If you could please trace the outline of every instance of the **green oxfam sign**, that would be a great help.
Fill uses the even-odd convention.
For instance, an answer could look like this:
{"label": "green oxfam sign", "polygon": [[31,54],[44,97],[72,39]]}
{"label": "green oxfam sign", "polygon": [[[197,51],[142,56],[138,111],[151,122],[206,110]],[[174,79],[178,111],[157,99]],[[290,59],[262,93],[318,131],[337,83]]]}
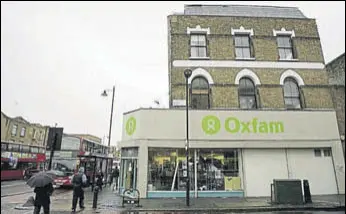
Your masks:
{"label": "green oxfam sign", "polygon": [[202,128],[205,133],[210,135],[217,134],[215,133],[219,132],[221,126],[220,124],[220,120],[215,116],[210,115],[203,118],[202,123]]}
{"label": "green oxfam sign", "polygon": [[[224,127],[226,131],[233,134],[238,133],[284,133],[284,127],[283,122],[277,121],[261,121],[255,118],[249,121],[242,121],[235,117],[227,117],[224,122]],[[218,117],[210,115],[206,116],[202,120],[202,128],[205,133],[209,135],[213,135],[219,132],[221,127],[221,123]]]}
{"label": "green oxfam sign", "polygon": [[127,135],[131,136],[134,133],[136,129],[136,119],[133,117],[131,117],[127,120],[126,125],[126,131]]}

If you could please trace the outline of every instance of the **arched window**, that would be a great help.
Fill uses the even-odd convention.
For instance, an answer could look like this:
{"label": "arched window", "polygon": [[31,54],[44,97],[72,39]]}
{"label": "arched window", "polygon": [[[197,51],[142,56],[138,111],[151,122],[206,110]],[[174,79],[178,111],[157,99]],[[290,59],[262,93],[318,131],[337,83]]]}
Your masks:
{"label": "arched window", "polygon": [[240,79],[239,84],[239,89],[238,89],[240,108],[243,109],[255,109],[257,108],[256,95],[256,90],[255,86],[253,82],[250,78],[244,77]]}
{"label": "arched window", "polygon": [[299,87],[296,81],[296,80],[291,77],[287,77],[284,81],[284,89],[283,87],[284,93],[284,99],[285,105],[287,109],[300,109],[301,107],[301,103]]}
{"label": "arched window", "polygon": [[203,77],[199,76],[193,79],[191,83],[191,108],[196,109],[208,109],[210,108],[209,89],[209,84],[207,80]]}

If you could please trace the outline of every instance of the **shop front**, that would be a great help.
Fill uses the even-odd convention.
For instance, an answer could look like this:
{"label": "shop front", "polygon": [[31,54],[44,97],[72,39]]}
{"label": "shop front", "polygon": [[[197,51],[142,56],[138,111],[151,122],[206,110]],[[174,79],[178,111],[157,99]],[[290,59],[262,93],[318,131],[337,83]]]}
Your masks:
{"label": "shop front", "polygon": [[208,110],[190,111],[189,129],[190,140],[189,161],[186,160],[185,146],[186,142],[186,124],[185,111],[181,110],[157,109],[140,109],[124,114],[123,137],[119,145],[121,149],[121,158],[120,191],[129,188],[135,188],[139,190],[142,198],[186,197],[186,168],[190,169],[190,191],[191,197],[245,197],[270,196],[270,185],[274,179],[308,179],[312,195],[335,194],[344,194],[345,167],[341,145],[338,134],[335,112],[331,111],[311,111],[307,112],[297,111],[244,111]]}

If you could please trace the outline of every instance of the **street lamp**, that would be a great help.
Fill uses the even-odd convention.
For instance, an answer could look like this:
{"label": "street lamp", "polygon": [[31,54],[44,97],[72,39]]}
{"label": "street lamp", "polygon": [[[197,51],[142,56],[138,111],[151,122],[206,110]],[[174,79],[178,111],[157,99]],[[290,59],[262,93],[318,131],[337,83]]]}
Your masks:
{"label": "street lamp", "polygon": [[[110,149],[111,136],[112,126],[113,110],[114,102],[115,86],[113,86],[112,93],[112,103],[111,108],[110,123],[108,139],[108,150],[109,148],[108,153]],[[106,178],[108,178],[108,169],[109,161],[107,157],[106,172]],[[111,91],[109,90],[104,90],[102,94],[100,95],[106,97],[108,96],[107,91]]]}
{"label": "street lamp", "polygon": [[189,206],[190,206],[190,185],[189,168],[189,114],[188,116],[189,108],[189,101],[188,96],[189,98],[188,87],[188,80],[191,76],[192,74],[192,70],[188,69],[187,68],[184,72],[185,79],[186,81],[186,142],[185,146],[186,154],[187,174],[186,189],[186,205]]}
{"label": "street lamp", "polygon": [[[110,147],[111,138],[112,122],[113,114],[114,98],[115,90],[115,86],[113,86],[112,93],[112,103],[111,108],[110,123],[109,131],[108,140],[108,147]],[[107,91],[111,91],[109,90],[104,90],[102,94],[100,95],[105,97],[109,96],[108,95]]]}

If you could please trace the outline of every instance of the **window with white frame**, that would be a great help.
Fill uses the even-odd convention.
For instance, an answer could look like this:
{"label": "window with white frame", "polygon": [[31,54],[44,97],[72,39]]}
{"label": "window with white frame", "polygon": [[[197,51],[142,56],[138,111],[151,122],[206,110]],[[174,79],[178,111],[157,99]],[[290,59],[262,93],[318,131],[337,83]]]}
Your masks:
{"label": "window with white frame", "polygon": [[207,41],[206,34],[191,34],[190,37],[190,57],[199,58],[207,57]]}
{"label": "window with white frame", "polygon": [[277,42],[279,57],[280,59],[291,60],[289,59],[294,59],[293,52],[293,47],[292,40],[290,35],[277,35]]}
{"label": "window with white frame", "polygon": [[294,78],[288,77],[284,80],[284,88],[283,86],[284,94],[284,99],[285,105],[287,109],[301,109],[301,102],[300,91],[299,87],[297,83]]}
{"label": "window with white frame", "polygon": [[210,90],[208,80],[201,76],[198,76],[193,79],[191,83],[191,95],[190,93],[191,99],[191,108],[194,109],[209,109],[210,107]]}
{"label": "window with white frame", "polygon": [[251,46],[250,35],[248,34],[235,34],[234,38],[235,52],[236,58],[251,58]]}
{"label": "window with white frame", "polygon": [[246,77],[240,78],[238,91],[239,96],[239,100],[240,108],[243,109],[255,109],[257,108],[256,97],[256,88],[253,82],[250,78]]}
{"label": "window with white frame", "polygon": [[26,128],[24,126],[21,130],[20,137],[25,137],[26,132]]}
{"label": "window with white frame", "polygon": [[36,139],[36,129],[33,129],[32,134],[32,138],[35,139]]}
{"label": "window with white frame", "polygon": [[17,134],[18,125],[14,124],[12,127],[12,131],[11,132],[12,136],[16,136]]}

